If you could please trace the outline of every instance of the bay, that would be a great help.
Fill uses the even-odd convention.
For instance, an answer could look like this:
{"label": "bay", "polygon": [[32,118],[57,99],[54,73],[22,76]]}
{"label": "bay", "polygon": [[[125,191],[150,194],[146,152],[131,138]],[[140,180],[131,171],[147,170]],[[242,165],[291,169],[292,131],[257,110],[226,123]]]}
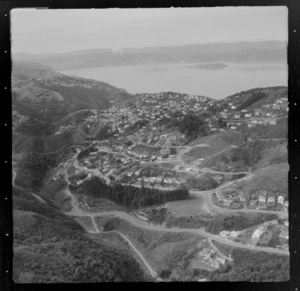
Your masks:
{"label": "bay", "polygon": [[168,63],[122,66],[84,68],[73,70],[62,71],[60,72],[69,75],[98,80],[126,90],[130,93],[154,93],[170,91],[181,93],[203,95],[217,99],[221,99],[238,92],[260,87],[287,86],[288,82],[288,68],[286,63],[231,63],[225,62],[227,67],[220,69],[215,69],[199,68],[193,67],[200,64],[191,63]]}

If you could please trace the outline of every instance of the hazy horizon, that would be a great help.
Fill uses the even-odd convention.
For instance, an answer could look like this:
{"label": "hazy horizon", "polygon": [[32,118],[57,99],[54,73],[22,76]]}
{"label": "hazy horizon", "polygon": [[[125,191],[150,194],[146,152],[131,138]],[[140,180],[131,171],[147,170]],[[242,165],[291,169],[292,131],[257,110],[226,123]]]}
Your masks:
{"label": "hazy horizon", "polygon": [[[279,42],[286,43],[289,41],[281,40],[277,40],[273,39],[275,40],[260,40],[246,41],[240,40],[242,41],[214,42],[198,43],[184,44],[186,45],[179,44],[169,45],[165,45],[138,47],[125,47],[117,51],[122,53],[123,50],[130,49],[136,49],[157,48],[165,48],[180,47],[202,45],[232,44],[237,43],[260,43],[275,42]],[[85,49],[69,51],[60,53],[61,52],[37,53],[30,53],[21,51],[11,52],[14,54],[34,55],[39,56],[48,55],[69,54],[80,52],[89,52],[101,50],[110,50],[114,51],[114,49],[109,47],[105,48],[93,48]]]}
{"label": "hazy horizon", "polygon": [[253,42],[278,41],[287,41],[288,34],[287,15],[287,8],[283,6],[276,6],[272,7],[225,7],[203,8],[158,8],[136,9],[59,9],[50,10],[44,9],[12,9],[11,14],[11,28],[12,50],[13,54],[19,53],[30,54],[61,54],[87,50],[111,49],[116,52],[129,48],[165,47],[209,44],[218,43]]}

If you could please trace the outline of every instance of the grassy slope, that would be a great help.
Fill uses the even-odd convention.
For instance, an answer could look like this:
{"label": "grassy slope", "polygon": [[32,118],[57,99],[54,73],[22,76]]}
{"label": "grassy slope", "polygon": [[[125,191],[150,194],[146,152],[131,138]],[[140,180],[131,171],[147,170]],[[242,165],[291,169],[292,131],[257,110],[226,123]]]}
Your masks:
{"label": "grassy slope", "polygon": [[250,179],[240,181],[235,183],[236,186],[240,188],[251,189],[260,189],[278,191],[284,193],[288,193],[288,175],[289,167],[287,163],[272,165],[259,170],[252,174]]}
{"label": "grassy slope", "polygon": [[109,220],[101,218],[97,218],[96,221],[99,225],[103,225],[105,230],[116,230],[126,235],[141,253],[145,256],[152,266],[158,273],[164,269],[168,269],[172,270],[178,268],[180,263],[184,263],[187,258],[186,255],[188,249],[193,249],[199,240],[199,236],[191,234],[169,233],[143,229],[135,226],[126,221],[113,218]]}

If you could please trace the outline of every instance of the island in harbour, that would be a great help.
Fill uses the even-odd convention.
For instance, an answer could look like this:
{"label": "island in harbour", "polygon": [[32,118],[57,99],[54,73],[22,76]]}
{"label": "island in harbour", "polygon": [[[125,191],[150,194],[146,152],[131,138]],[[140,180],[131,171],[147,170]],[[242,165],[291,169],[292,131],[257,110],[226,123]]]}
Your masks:
{"label": "island in harbour", "polygon": [[200,64],[192,66],[186,66],[186,68],[194,68],[201,69],[216,70],[223,69],[227,67],[228,67],[228,65],[223,63],[206,63],[204,64]]}

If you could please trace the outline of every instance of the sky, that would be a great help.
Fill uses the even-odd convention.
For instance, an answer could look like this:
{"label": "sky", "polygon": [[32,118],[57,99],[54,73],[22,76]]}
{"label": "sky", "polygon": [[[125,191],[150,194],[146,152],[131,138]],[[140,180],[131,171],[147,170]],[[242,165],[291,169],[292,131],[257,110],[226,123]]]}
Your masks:
{"label": "sky", "polygon": [[57,9],[53,10],[43,9],[15,9],[11,11],[11,36],[13,53],[19,52],[37,54],[60,53],[90,49],[109,48],[117,51],[129,47],[150,47],[180,45],[221,42],[278,40],[287,41],[288,37],[288,11],[286,7],[275,6],[273,7],[226,7],[204,8],[162,8],[140,9]]}

